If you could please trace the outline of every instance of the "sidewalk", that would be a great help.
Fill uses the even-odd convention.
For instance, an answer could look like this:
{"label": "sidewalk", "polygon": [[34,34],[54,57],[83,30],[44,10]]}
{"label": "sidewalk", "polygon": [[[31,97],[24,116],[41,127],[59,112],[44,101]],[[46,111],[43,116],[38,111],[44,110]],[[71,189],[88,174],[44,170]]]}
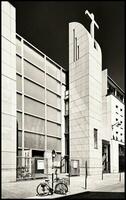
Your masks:
{"label": "sidewalk", "polygon": [[[70,195],[84,192],[91,191],[104,191],[104,187],[108,185],[111,185],[119,183],[122,184],[124,183],[124,173],[122,173],[121,176],[121,181],[119,181],[119,174],[108,174],[104,175],[103,180],[101,180],[101,177],[97,178],[88,176],[87,183],[87,189],[85,189],[85,178],[84,176],[70,177],[70,183],[69,190],[67,194],[67,196]],[[8,198],[13,199],[11,198],[22,199],[30,198],[35,199],[53,199],[57,198],[62,197],[62,195],[56,194],[50,195],[46,197],[42,197],[36,196],[36,189],[37,185],[41,182],[41,179],[36,179],[38,180],[23,181],[11,183],[3,183],[2,186],[2,198]]]}

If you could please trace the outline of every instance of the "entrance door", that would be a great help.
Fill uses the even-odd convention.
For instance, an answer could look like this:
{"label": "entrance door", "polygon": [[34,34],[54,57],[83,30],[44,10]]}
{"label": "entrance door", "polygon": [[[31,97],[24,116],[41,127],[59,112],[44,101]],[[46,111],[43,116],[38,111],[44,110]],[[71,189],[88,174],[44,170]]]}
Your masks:
{"label": "entrance door", "polygon": [[38,174],[44,174],[44,164],[45,166],[44,157],[44,151],[32,150],[32,170],[35,175]]}
{"label": "entrance door", "polygon": [[124,145],[120,145],[119,143],[119,172],[124,172],[125,170],[125,149]]}
{"label": "entrance door", "polygon": [[110,171],[110,145],[108,141],[103,140],[102,143],[102,165],[103,173],[109,173]]}

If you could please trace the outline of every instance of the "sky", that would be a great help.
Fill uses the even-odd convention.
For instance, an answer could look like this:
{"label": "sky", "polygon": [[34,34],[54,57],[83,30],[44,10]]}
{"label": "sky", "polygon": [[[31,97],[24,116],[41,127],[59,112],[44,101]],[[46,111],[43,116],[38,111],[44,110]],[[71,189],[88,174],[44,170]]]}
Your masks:
{"label": "sky", "polygon": [[102,69],[108,68],[108,72],[110,77],[124,90],[124,57],[124,46],[125,40],[124,33],[124,23],[125,25],[124,13],[125,1],[61,1],[37,1],[11,1],[12,5],[16,8],[16,32],[27,40],[44,53],[64,68],[68,70],[69,64],[69,57],[68,24],[71,22],[81,22],[89,31],[90,24],[90,20],[85,13],[85,9],[94,14],[96,22],[99,26],[99,30],[95,28],[95,39],[99,44],[102,50]]}

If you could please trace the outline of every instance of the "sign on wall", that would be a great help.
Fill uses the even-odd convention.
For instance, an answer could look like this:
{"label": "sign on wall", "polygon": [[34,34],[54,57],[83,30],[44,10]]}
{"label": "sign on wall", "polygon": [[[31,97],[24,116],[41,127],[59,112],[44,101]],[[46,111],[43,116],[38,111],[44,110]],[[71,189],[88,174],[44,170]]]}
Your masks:
{"label": "sign on wall", "polygon": [[75,161],[74,159],[73,164],[73,168],[78,168],[78,161]]}
{"label": "sign on wall", "polygon": [[41,170],[44,169],[44,160],[37,160],[37,170]]}

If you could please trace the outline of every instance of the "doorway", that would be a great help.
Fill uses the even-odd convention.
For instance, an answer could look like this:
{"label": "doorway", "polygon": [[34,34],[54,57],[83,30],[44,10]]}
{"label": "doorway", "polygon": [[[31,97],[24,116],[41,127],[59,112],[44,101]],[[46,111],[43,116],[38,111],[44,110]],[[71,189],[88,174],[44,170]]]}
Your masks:
{"label": "doorway", "polygon": [[102,167],[103,173],[110,173],[110,145],[109,141],[103,140],[102,141]]}
{"label": "doorway", "polygon": [[120,144],[119,145],[119,172],[124,172],[125,170],[125,146]]}

